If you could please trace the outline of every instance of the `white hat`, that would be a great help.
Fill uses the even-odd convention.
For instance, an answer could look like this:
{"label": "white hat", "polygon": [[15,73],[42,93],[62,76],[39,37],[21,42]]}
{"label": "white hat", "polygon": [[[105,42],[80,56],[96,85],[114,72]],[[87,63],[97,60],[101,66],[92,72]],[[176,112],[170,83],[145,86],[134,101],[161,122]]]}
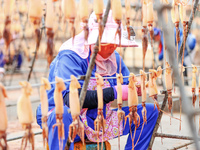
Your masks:
{"label": "white hat", "polygon": [[[102,36],[101,43],[104,43],[117,44],[117,46],[120,46],[119,43],[119,38],[118,33],[116,36],[116,30],[117,32],[118,25],[114,20],[112,16],[112,12],[110,9],[110,12],[109,12],[105,28]],[[86,46],[87,45],[91,45],[96,43],[99,33],[98,26],[99,26],[96,20],[97,20],[95,13],[93,12],[90,16],[88,24],[89,30],[89,34],[87,42]],[[128,34],[126,30],[124,30],[122,25],[121,23],[121,47],[138,47],[138,45],[135,41],[135,35],[132,35],[129,41],[128,36]]]}

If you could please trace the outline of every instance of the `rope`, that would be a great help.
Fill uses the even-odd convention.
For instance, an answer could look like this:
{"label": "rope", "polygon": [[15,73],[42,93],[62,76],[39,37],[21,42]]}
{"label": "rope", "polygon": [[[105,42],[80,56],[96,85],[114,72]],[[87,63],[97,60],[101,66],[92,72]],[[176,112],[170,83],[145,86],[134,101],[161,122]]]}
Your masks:
{"label": "rope", "polygon": [[[8,86],[10,87],[5,87],[6,90],[19,89],[23,87],[21,86]],[[32,87],[36,87],[43,86],[46,84],[38,83],[36,84],[31,84]],[[82,76],[77,77],[77,80],[84,80],[85,76],[84,75]],[[103,77],[103,79],[117,79],[117,77]],[[67,79],[63,81],[64,83],[67,82],[71,82],[71,79]],[[51,83],[50,81],[50,85],[56,84],[59,82],[53,81]],[[142,74],[137,74],[134,76],[138,77],[143,75]],[[123,76],[123,78],[128,78],[133,76]],[[90,79],[98,79],[95,77],[90,77]],[[184,67],[187,68],[194,68],[191,66],[187,66],[189,67]],[[147,72],[144,74],[151,74],[151,72]],[[167,69],[168,68],[164,68],[160,70],[162,70],[162,71]],[[200,68],[200,66],[197,66],[195,67]]]}

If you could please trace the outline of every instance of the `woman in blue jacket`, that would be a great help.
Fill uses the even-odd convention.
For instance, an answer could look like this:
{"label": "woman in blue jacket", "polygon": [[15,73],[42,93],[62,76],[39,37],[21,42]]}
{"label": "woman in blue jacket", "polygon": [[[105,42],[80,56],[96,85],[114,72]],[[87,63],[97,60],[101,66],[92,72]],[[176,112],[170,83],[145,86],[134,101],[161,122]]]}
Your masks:
{"label": "woman in blue jacket", "polygon": [[[64,79],[70,79],[71,74],[77,77],[80,75],[85,75],[90,61],[90,57],[93,51],[98,35],[98,24],[96,21],[96,17],[93,12],[90,17],[88,25],[89,29],[89,34],[88,41],[84,41],[84,31],[74,37],[74,45],[71,38],[62,45],[58,54],[51,64],[50,66],[49,79],[50,82],[55,81],[55,77],[57,76]],[[120,64],[121,66],[121,72],[124,76],[128,76],[130,73],[119,54],[115,50],[119,44],[118,36],[114,37],[118,26],[112,18],[112,11],[110,11],[101,42],[101,51],[97,55],[94,68],[91,75],[93,78],[96,72],[105,77],[116,77],[116,73],[120,73]],[[116,84],[117,85],[116,79],[108,79],[104,81],[103,94],[104,108],[103,110],[106,121],[104,140],[109,140],[117,137],[119,131],[121,136],[129,134],[125,148],[128,150],[132,150],[132,142],[128,122],[126,125],[124,131],[123,129],[124,119],[118,130],[117,125],[117,110],[112,110],[110,106],[112,101],[117,98]],[[97,116],[97,101],[96,80],[91,79],[89,83],[87,92],[80,118],[84,124],[85,134],[85,138],[86,138],[93,142],[97,142],[97,140],[94,136],[94,121]],[[137,150],[143,150],[147,149],[151,138],[158,114],[157,108],[154,110],[154,104],[146,104],[147,112],[147,124],[145,124],[139,141],[134,149]],[[55,115],[54,90],[56,85],[51,85],[51,90],[48,91],[49,113],[48,119],[49,135],[49,146],[51,150],[55,150],[59,149],[59,145],[57,129],[56,127],[53,133],[52,127],[56,122]],[[69,105],[69,82],[65,82],[66,90],[62,92],[64,101],[64,113],[63,118],[65,134],[64,144],[66,143],[70,125],[72,121],[72,116],[68,113]],[[124,47],[128,46],[132,47],[137,46],[134,40],[129,41],[125,34],[122,34],[121,43]],[[138,104],[138,113],[140,116],[141,122],[139,127],[136,131],[134,144],[136,142],[140,134],[143,122],[141,111],[142,111],[142,106]],[[128,94],[128,79],[124,78],[122,87],[123,93],[123,100],[127,100]],[[37,122],[41,127],[41,105],[39,105],[37,111]],[[129,107],[122,107],[127,116],[129,112]],[[132,123],[131,129],[132,134],[134,134],[135,127]],[[80,141],[80,137],[77,135],[74,142]],[[74,150],[74,145],[72,142],[70,149]],[[79,81],[82,87],[84,81]],[[79,88],[79,95],[81,91]]]}

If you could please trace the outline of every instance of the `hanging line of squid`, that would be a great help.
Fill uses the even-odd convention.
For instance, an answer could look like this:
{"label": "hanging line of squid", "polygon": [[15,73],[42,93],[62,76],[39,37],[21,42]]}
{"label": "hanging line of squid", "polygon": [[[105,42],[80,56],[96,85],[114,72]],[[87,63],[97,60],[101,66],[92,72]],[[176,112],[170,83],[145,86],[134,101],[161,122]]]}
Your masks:
{"label": "hanging line of squid", "polygon": [[[118,110],[118,123],[120,124],[123,119],[125,119],[125,124],[128,117],[129,121],[129,124],[135,123],[136,130],[140,123],[140,119],[137,113],[138,97],[136,87],[137,78],[136,77],[140,76],[141,81],[142,103],[143,108],[142,111],[142,116],[144,121],[143,126],[146,122],[147,124],[146,117],[147,112],[145,107],[146,97],[146,88],[149,87],[149,95],[154,101],[154,107],[161,111],[158,104],[157,99],[158,92],[156,82],[157,77],[162,74],[162,70],[166,70],[165,76],[165,80],[166,88],[168,92],[168,109],[171,110],[172,106],[172,95],[171,95],[172,83],[171,69],[168,63],[167,68],[162,69],[159,66],[157,70],[150,69],[146,74],[142,69],[139,74],[135,75],[131,72],[129,76],[122,76],[122,74],[117,74],[116,77],[102,77],[98,74],[95,74],[95,77],[90,77],[97,80],[98,106],[98,115],[95,121],[95,131],[97,131],[97,136],[102,135],[102,143],[103,141],[103,134],[98,134],[101,128],[104,132],[105,119],[101,117],[103,113],[103,94],[102,89],[103,83],[103,79],[108,79],[113,78],[117,79],[117,86],[118,92],[117,96]],[[78,92],[78,88],[81,88],[77,78],[71,74],[71,79],[65,80],[56,76],[55,81],[50,83],[47,78],[41,78],[41,84],[36,86],[40,86],[40,93],[42,116],[42,131],[44,142],[44,146],[47,145],[48,147],[48,129],[47,125],[48,113],[48,100],[46,90],[49,90],[51,88],[51,84],[56,84],[55,92],[54,96],[56,116],[56,123],[52,128],[58,127],[60,148],[62,148],[63,144],[62,142],[64,138],[64,128],[62,120],[63,118],[62,116],[64,111],[63,108],[63,100],[62,91],[66,89],[65,82],[70,82],[70,94],[69,98],[74,100],[70,100],[70,109],[73,120],[72,124],[69,127],[69,138],[72,143],[77,133],[80,136],[82,141],[84,142],[84,126],[79,117],[81,108],[80,107],[79,97]],[[22,140],[21,148],[26,147],[28,141],[32,144],[32,148],[34,148],[34,135],[31,129],[31,124],[33,123],[34,119],[31,106],[30,96],[32,91],[32,87],[30,83],[26,81],[20,82],[22,89],[22,94],[18,100],[17,105],[17,112],[19,121],[22,125],[23,129],[25,130],[25,134]],[[1,83],[0,89],[1,93],[1,104],[3,117],[1,123],[5,125],[0,129],[1,131],[2,139],[6,140],[7,117],[6,112],[5,99],[7,96],[5,87]],[[121,85],[123,82],[123,78],[129,78],[128,93],[128,104],[130,113],[126,117],[122,109],[122,94]],[[192,65],[194,72],[193,70],[192,85],[193,92],[196,87],[196,73],[197,67]],[[196,98],[195,93],[193,93],[192,99],[194,105]],[[149,82],[146,82],[147,75],[149,75]],[[133,148],[137,145],[133,143]],[[134,135],[131,140],[134,141]],[[190,66],[185,68],[192,68]],[[180,120],[179,118],[173,118]]]}

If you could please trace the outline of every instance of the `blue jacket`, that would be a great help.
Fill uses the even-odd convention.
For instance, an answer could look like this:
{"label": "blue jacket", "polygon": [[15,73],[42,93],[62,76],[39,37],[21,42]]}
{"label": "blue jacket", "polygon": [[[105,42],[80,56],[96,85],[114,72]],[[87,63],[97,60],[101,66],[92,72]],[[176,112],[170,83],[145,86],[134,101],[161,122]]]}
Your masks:
{"label": "blue jacket", "polygon": [[[159,60],[161,61],[163,58],[164,52],[163,48],[164,40],[163,35],[160,29],[156,28],[154,28],[154,35],[156,35],[160,34],[161,38],[160,45],[159,45],[161,49],[159,52]],[[194,50],[194,49],[196,45],[196,39],[194,35],[190,33],[189,32],[186,43],[188,46],[190,50]],[[179,28],[180,32],[180,41],[178,45],[179,48],[178,49],[179,51],[183,38],[183,33],[182,28]],[[185,50],[184,57],[188,56],[188,51],[186,46],[185,45]],[[176,29],[174,28],[175,44],[176,46]]]}
{"label": "blue jacket", "polygon": [[[70,76],[73,75],[76,77],[81,76],[79,75],[84,75],[86,74],[90,59],[90,53],[88,57],[89,58],[84,59],[82,58],[77,54],[73,51],[69,50],[64,50],[60,52],[59,52],[55,59],[53,61],[50,66],[49,78],[49,82],[54,82],[56,76],[62,78],[63,80],[70,79]],[[48,95],[49,109],[50,110],[55,107],[54,98],[54,94],[55,84],[52,84],[51,87],[52,88],[48,91],[47,92]],[[123,75],[124,76],[128,76],[130,73],[128,69],[124,63],[122,59],[121,62],[121,66],[122,70],[121,71]],[[37,111],[37,121],[40,126],[41,124],[41,116],[42,118],[41,109],[41,105],[39,105]],[[117,66],[118,66],[117,71],[119,74],[120,54],[115,51]],[[66,93],[70,92],[69,91],[69,88],[70,82],[65,82],[66,90],[62,92],[63,96],[64,97]],[[108,79],[109,82],[111,86],[113,86],[117,85],[117,80],[115,79]],[[96,64],[92,72],[91,77],[95,77],[96,68]],[[128,78],[124,78],[123,83],[124,84],[128,84]],[[81,85],[82,88],[84,80],[79,80],[79,82]],[[96,112],[98,111],[95,109],[90,110]],[[115,74],[111,76],[116,76],[116,74]]]}

